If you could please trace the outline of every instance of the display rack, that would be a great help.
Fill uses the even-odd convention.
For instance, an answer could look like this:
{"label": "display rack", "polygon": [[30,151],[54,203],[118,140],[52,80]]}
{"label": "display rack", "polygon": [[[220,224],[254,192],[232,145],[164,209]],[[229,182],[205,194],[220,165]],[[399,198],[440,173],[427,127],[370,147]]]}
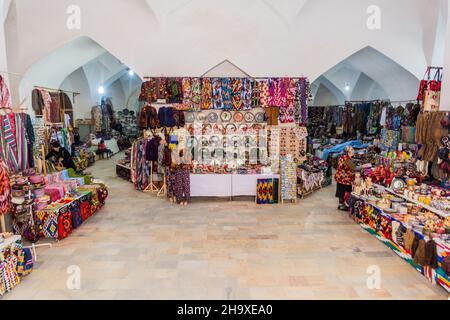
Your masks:
{"label": "display rack", "polygon": [[445,218],[450,217],[450,214],[449,214],[437,209],[418,201],[405,196],[405,195],[397,193],[393,190],[389,188],[376,184],[374,184],[375,187],[382,190],[392,194],[401,198],[416,205],[420,206],[429,211],[443,218]]}

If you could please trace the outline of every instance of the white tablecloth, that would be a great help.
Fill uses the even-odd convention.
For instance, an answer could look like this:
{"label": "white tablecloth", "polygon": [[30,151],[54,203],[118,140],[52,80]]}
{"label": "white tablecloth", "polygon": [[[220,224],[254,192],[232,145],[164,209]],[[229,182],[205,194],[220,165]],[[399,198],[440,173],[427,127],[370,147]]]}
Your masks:
{"label": "white tablecloth", "polygon": [[264,175],[260,174],[250,175],[228,174],[191,174],[190,178],[191,180],[191,197],[222,197],[245,196],[256,196],[257,186],[257,179],[279,179],[280,175]]}
{"label": "white tablecloth", "polygon": [[281,177],[278,175],[264,175],[260,174],[250,175],[241,175],[235,174],[237,175],[232,175],[232,196],[255,196],[256,198],[257,192],[257,181],[260,179],[278,179]]}
{"label": "white tablecloth", "polygon": [[231,195],[232,182],[231,175],[225,174],[221,175],[217,174],[191,174],[190,178],[191,190],[191,197],[230,197]]}

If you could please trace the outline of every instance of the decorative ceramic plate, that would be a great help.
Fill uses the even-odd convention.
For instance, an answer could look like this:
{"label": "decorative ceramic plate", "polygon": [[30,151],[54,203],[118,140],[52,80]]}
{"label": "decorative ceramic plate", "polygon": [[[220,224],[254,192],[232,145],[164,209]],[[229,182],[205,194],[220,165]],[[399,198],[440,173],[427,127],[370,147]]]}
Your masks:
{"label": "decorative ceramic plate", "polygon": [[239,123],[243,121],[244,120],[244,116],[241,112],[237,112],[235,113],[233,118],[235,122]]}
{"label": "decorative ceramic plate", "polygon": [[213,124],[218,122],[219,118],[218,114],[214,112],[211,112],[208,116],[208,121]]}
{"label": "decorative ceramic plate", "polygon": [[255,120],[255,115],[253,113],[249,112],[247,112],[244,117],[245,121],[245,122],[250,123],[254,122]]}
{"label": "decorative ceramic plate", "polygon": [[265,113],[261,112],[259,113],[257,113],[255,117],[255,121],[258,123],[264,123],[265,121]]}
{"label": "decorative ceramic plate", "polygon": [[187,139],[187,143],[186,144],[188,148],[196,148],[198,144],[198,142],[196,138],[195,137],[191,137]]}
{"label": "decorative ceramic plate", "polygon": [[206,147],[210,146],[209,145],[209,141],[206,137],[202,137],[200,140],[200,146],[205,148]]}
{"label": "decorative ceramic plate", "polygon": [[210,146],[214,146],[215,147],[220,146],[222,145],[220,137],[216,136],[212,136],[210,139]]}
{"label": "decorative ceramic plate", "polygon": [[221,118],[222,122],[230,122],[233,118],[232,114],[230,113],[232,112],[227,111],[223,111],[221,114]]}
{"label": "decorative ceramic plate", "polygon": [[197,121],[199,122],[203,122],[202,123],[206,121],[206,115],[202,113],[199,113],[197,117]]}
{"label": "decorative ceramic plate", "polygon": [[234,134],[237,130],[237,128],[235,124],[228,124],[228,126],[227,124],[225,128],[226,130],[226,134]]}
{"label": "decorative ceramic plate", "polygon": [[185,116],[186,123],[191,123],[195,122],[195,114],[191,112],[187,112],[186,111]]}
{"label": "decorative ceramic plate", "polygon": [[245,134],[246,134],[250,128],[249,127],[247,124],[242,124],[244,125],[240,125],[238,131],[240,132],[238,133]]}
{"label": "decorative ceramic plate", "polygon": [[396,178],[392,181],[391,188],[397,190],[402,190],[406,187],[406,183],[401,179]]}

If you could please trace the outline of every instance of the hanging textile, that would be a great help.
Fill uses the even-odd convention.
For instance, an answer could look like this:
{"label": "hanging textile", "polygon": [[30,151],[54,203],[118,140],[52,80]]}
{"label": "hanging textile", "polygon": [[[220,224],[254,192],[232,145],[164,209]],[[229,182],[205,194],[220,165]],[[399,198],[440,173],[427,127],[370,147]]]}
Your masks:
{"label": "hanging textile", "polygon": [[1,75],[0,76],[0,109],[5,109],[3,108],[10,109],[11,109],[11,100],[9,90],[7,86],[5,81]]}
{"label": "hanging textile", "polygon": [[201,79],[197,78],[193,78],[195,79],[192,79],[192,96],[193,110],[195,111],[199,111],[201,107],[202,97],[202,86]]}
{"label": "hanging textile", "polygon": [[183,98],[183,109],[186,110],[190,110],[193,108],[192,97],[192,82],[190,78],[183,78],[182,82]]}
{"label": "hanging textile", "polygon": [[219,110],[223,109],[222,89],[222,83],[221,79],[217,78],[216,78],[212,80],[212,109]]}
{"label": "hanging textile", "polygon": [[237,78],[231,80],[232,96],[232,104],[233,110],[239,111],[243,109],[243,100],[242,93],[243,89],[242,80]]}
{"label": "hanging textile", "polygon": [[265,108],[269,107],[270,88],[269,80],[267,79],[265,79],[260,82],[260,91],[261,89],[260,101],[261,107]]}
{"label": "hanging textile", "polygon": [[179,78],[172,78],[168,81],[167,94],[167,102],[173,104],[182,103],[183,94],[182,85],[182,80]]}
{"label": "hanging textile", "polygon": [[208,78],[204,78],[202,81],[202,90],[201,109],[204,110],[209,110],[211,109],[212,91],[212,84],[210,79]]}
{"label": "hanging textile", "polygon": [[233,91],[231,85],[231,80],[227,78],[223,78],[222,81],[222,87],[221,89],[222,93],[222,97],[223,109],[226,110],[232,110],[233,108],[233,98],[232,100]]}
{"label": "hanging textile", "polygon": [[139,101],[142,102],[153,103],[157,101],[158,97],[156,80],[154,79],[149,79],[149,80],[143,83],[141,87],[141,92],[139,97]]}
{"label": "hanging textile", "polygon": [[253,95],[253,89],[252,85],[253,83],[251,79],[247,78],[242,80],[242,88],[243,110],[250,110],[252,109]]}
{"label": "hanging textile", "polygon": [[167,78],[160,78],[156,80],[154,80],[157,85],[157,94],[156,99],[155,101],[159,99],[163,100],[167,100],[168,99],[168,95],[169,79]]}
{"label": "hanging textile", "polygon": [[9,175],[6,166],[4,162],[0,159],[0,216],[5,215],[10,212],[11,206],[11,188]]}
{"label": "hanging textile", "polygon": [[261,82],[257,80],[255,80],[254,82],[253,80],[252,86],[253,90],[252,91],[252,107],[255,108],[261,107]]}
{"label": "hanging textile", "polygon": [[300,113],[299,123],[305,126],[308,122],[308,102],[310,94],[310,86],[309,82],[306,78],[302,78],[298,81],[298,85],[297,94],[299,98],[299,102],[298,107],[300,108],[299,115]]}

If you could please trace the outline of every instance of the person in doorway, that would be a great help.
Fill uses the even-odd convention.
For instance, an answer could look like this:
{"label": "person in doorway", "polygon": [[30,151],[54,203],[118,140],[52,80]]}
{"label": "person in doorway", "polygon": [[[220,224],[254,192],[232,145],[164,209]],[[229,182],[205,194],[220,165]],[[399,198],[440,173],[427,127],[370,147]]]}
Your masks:
{"label": "person in doorway", "polygon": [[47,159],[55,164],[57,168],[62,170],[64,168],[68,169],[72,169],[77,172],[77,168],[70,153],[64,148],[62,147],[58,141],[54,141],[52,142],[51,143],[51,149],[49,153],[47,154],[46,159]]}
{"label": "person in doorway", "polygon": [[354,149],[351,147],[347,147],[344,154],[340,158],[338,162],[338,169],[336,174],[335,179],[337,183],[337,188],[336,197],[339,198],[339,205],[338,209],[344,211],[348,211],[349,209],[346,205],[344,200],[347,193],[352,193],[352,186],[355,179],[355,175],[356,167],[352,159],[354,155]]}

